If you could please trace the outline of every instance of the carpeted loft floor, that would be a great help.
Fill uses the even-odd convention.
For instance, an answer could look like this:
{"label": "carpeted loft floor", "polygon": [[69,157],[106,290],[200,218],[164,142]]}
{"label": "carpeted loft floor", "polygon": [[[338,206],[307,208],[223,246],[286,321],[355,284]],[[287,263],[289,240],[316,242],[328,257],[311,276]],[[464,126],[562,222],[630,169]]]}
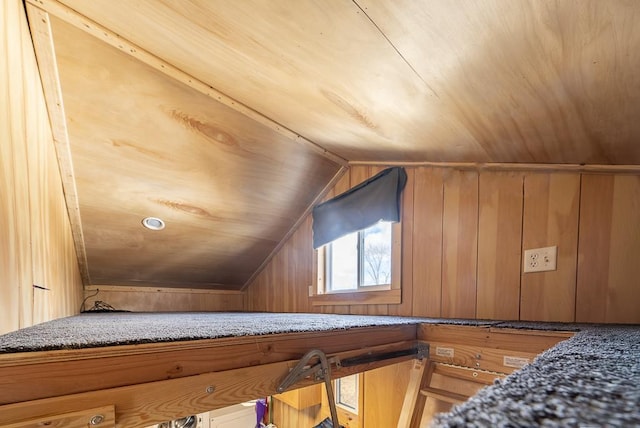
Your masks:
{"label": "carpeted loft floor", "polygon": [[[640,326],[610,326],[582,325],[576,335],[539,355],[533,362],[503,380],[485,388],[467,401],[453,408],[450,413],[442,414],[434,420],[433,426],[446,427],[640,427]],[[519,327],[519,323],[514,323],[512,327]]]}
{"label": "carpeted loft floor", "polygon": [[640,326],[591,325],[463,320],[348,315],[248,313],[87,313],[45,323],[0,336],[0,353],[95,347],[115,345],[299,332],[341,330],[361,327],[424,323],[471,325],[488,325],[492,327],[576,331],[576,335],[543,353],[530,364],[499,382],[482,390],[475,396],[435,419],[434,426],[455,427],[640,427]]}
{"label": "carpeted loft floor", "polygon": [[340,330],[362,327],[444,322],[451,324],[478,325],[493,325],[496,321],[456,320],[446,320],[383,316],[280,313],[206,312],[168,313],[88,312],[83,314],[51,321],[0,336],[0,353],[6,353],[85,348],[121,345],[205,339],[286,333]]}

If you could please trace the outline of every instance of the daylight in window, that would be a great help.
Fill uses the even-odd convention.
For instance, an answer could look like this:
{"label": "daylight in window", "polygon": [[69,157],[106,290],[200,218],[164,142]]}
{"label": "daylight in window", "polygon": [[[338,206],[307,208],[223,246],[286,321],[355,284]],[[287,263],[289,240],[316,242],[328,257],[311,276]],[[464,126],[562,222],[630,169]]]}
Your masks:
{"label": "daylight in window", "polygon": [[342,378],[336,379],[335,384],[336,395],[335,400],[337,405],[347,409],[348,410],[353,413],[358,414],[358,398],[359,394],[358,381],[358,373],[353,375],[347,376]]}
{"label": "daylight in window", "polygon": [[380,222],[373,226],[358,232],[347,235],[334,241],[327,246],[327,261],[326,265],[327,291],[342,291],[364,289],[376,286],[387,285],[391,284],[391,266],[392,228],[390,222]]}

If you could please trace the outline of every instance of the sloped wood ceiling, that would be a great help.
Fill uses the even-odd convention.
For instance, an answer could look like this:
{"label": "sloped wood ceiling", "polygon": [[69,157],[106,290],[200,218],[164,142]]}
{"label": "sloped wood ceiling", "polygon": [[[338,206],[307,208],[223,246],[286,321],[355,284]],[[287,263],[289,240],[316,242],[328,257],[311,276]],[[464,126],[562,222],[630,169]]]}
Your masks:
{"label": "sloped wood ceiling", "polygon": [[[351,161],[393,161],[640,164],[640,12],[640,2],[623,0],[533,1],[516,0],[434,1],[180,0],[148,0],[27,0],[51,15],[51,32],[58,67],[88,267],[87,282],[95,284],[130,284],[238,288],[245,283],[340,169],[344,159]],[[148,214],[165,218],[168,228],[157,234],[140,228],[140,219]],[[31,13],[32,31],[38,26]]]}

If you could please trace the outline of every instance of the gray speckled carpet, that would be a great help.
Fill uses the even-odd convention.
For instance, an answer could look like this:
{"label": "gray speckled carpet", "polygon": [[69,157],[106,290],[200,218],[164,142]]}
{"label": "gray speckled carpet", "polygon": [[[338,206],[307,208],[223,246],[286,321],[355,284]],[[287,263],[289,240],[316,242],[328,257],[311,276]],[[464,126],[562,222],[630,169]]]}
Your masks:
{"label": "gray speckled carpet", "polygon": [[454,407],[451,412],[439,415],[431,425],[441,427],[640,427],[640,326],[605,326],[573,325],[581,329],[576,335],[539,355],[531,364],[491,386],[485,388],[466,402]]}
{"label": "gray speckled carpet", "polygon": [[447,427],[640,427],[640,326],[592,325],[418,318],[375,316],[277,313],[86,313],[38,325],[0,336],[0,353],[82,348],[129,344],[299,332],[341,330],[361,327],[424,323],[490,326],[500,328],[514,328],[578,331],[575,336],[544,352],[529,365],[491,386],[483,389],[475,396],[435,419],[433,425]]}
{"label": "gray speckled carpet", "polygon": [[78,315],[59,319],[23,329],[0,336],[0,353],[7,353],[67,349],[73,349],[120,345],[205,339],[313,331],[341,330],[361,327],[415,324],[424,322],[475,325],[495,324],[495,321],[457,320],[431,319],[385,316],[340,315],[297,313],[250,313],[234,312],[150,313],[106,312],[92,313],[88,312]]}

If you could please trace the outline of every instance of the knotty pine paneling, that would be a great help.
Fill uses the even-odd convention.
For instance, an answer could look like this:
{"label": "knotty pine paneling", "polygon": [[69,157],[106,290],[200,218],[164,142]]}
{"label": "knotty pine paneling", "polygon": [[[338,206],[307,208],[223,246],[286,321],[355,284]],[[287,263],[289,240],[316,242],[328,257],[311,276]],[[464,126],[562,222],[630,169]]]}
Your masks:
{"label": "knotty pine paneling", "polygon": [[449,170],[445,172],[444,185],[443,220],[442,271],[442,316],[449,318],[476,318],[476,274],[477,252],[478,216],[478,173],[474,171]]}
{"label": "knotty pine paneling", "polygon": [[478,270],[477,297],[477,317],[481,319],[496,319],[515,320],[519,319],[520,297],[520,278],[523,194],[523,174],[516,172],[497,172],[487,171],[479,175],[479,187]]}
{"label": "knotty pine paneling", "polygon": [[[77,313],[82,299],[82,287],[75,254],[50,127],[31,39],[22,2],[18,0],[8,0],[0,5],[0,33],[4,39],[0,69],[0,103],[5,114],[0,115],[0,160],[1,172],[0,193],[2,200],[0,207],[0,266],[0,334],[47,320]],[[43,288],[33,288],[34,284]]]}
{"label": "knotty pine paneling", "polygon": [[581,322],[640,323],[640,288],[637,283],[640,276],[640,266],[638,262],[640,254],[640,176],[631,176],[597,175],[583,174],[582,179],[580,214],[580,229],[578,257],[576,309],[576,321]]}
{"label": "knotty pine paneling", "polygon": [[525,175],[524,186],[524,203],[522,245],[522,250],[557,245],[557,270],[544,272],[522,273],[521,284],[520,319],[526,320],[571,322],[575,320],[576,273],[580,187],[580,175],[567,173],[531,173]]}
{"label": "knotty pine paneling", "polygon": [[[300,253],[296,262],[298,279],[292,278],[290,260],[279,254],[247,289],[248,309],[275,311],[301,311],[314,310],[329,313],[359,312],[413,316],[448,317],[466,316],[472,318],[574,321],[577,297],[578,321],[638,322],[634,305],[637,300],[637,258],[640,253],[638,233],[638,174],[583,175],[582,209],[577,209],[581,194],[579,173],[504,171],[465,171],[442,167],[405,167],[409,178],[403,196],[402,303],[397,305],[345,306],[326,306],[313,308],[307,303],[308,285],[315,284],[316,261],[311,246],[311,219],[307,218],[280,252]],[[558,271],[522,274],[522,249],[559,245]],[[360,167],[352,166],[326,198],[341,193],[365,175]],[[597,259],[602,249],[606,249],[608,260]],[[580,263],[577,267],[579,225],[580,229]],[[371,168],[370,175],[380,168]]]}

